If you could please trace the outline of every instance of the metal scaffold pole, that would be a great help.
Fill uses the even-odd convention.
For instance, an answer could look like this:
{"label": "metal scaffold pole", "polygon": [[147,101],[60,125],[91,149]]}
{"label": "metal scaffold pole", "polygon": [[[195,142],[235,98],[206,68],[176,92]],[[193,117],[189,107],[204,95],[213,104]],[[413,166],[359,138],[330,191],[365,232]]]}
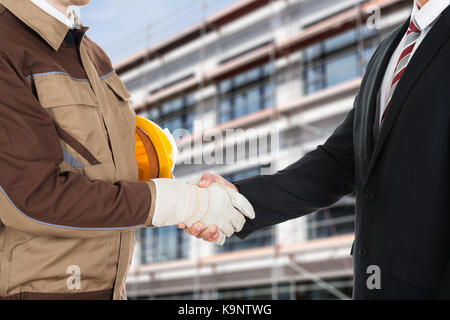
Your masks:
{"label": "metal scaffold pole", "polygon": [[[143,66],[141,74],[141,87],[145,87],[149,82],[148,72],[146,71],[145,67],[150,59],[150,56],[151,52],[149,51],[148,53],[144,55],[144,60],[142,66]],[[151,48],[152,34],[153,31],[151,23],[148,23],[145,28],[144,35],[145,33],[144,42],[144,46],[145,50],[149,50]]]}
{"label": "metal scaffold pole", "polygon": [[351,298],[330,284],[323,280],[318,276],[302,267],[290,256],[289,259],[289,266],[294,270],[307,278],[307,279],[312,281],[320,287],[324,289],[335,296],[339,299],[344,300],[350,300]]}
{"label": "metal scaffold pole", "polygon": [[[202,99],[197,109],[204,110],[205,101],[203,99],[202,95],[204,88],[204,73],[205,71],[204,64],[206,57],[206,46],[205,39],[207,24],[208,0],[202,0],[201,5],[201,19],[202,23],[200,39],[201,43],[201,47],[199,51],[199,55],[200,67],[198,71],[200,78],[200,82],[198,87],[199,97]],[[202,266],[199,262],[200,260],[200,242],[196,240],[195,256],[196,262],[196,269],[194,279],[194,299],[197,300],[201,299],[201,270]]]}
{"label": "metal scaffold pole", "polygon": [[356,26],[356,38],[357,43],[356,50],[358,61],[358,74],[361,75],[363,74],[364,54],[363,56],[364,46],[364,39],[362,27],[363,26],[362,19],[361,0],[355,0],[355,4],[354,5],[356,13],[357,11]]}
{"label": "metal scaffold pole", "polygon": [[[273,85],[276,89],[277,77],[277,71],[276,54],[275,50],[277,41],[276,27],[279,25],[280,15],[280,11],[275,8],[277,0],[271,0],[270,3],[271,18],[270,25],[270,31],[273,44],[269,59],[270,73],[269,79],[270,89]],[[279,273],[278,266],[279,259],[277,247],[276,227],[272,227],[271,231],[273,244],[275,248],[273,258],[271,274],[271,292],[272,300],[278,300],[279,296],[278,271]],[[273,88],[271,94],[272,106],[275,112],[277,104],[277,97],[276,90]],[[270,118],[270,126],[276,130],[276,122],[278,117],[273,111]],[[271,140],[280,136],[272,134]],[[278,152],[275,150],[271,150],[272,154]],[[272,161],[276,158],[272,157]],[[270,142],[273,146],[273,141]],[[273,165],[271,165],[272,169]]]}

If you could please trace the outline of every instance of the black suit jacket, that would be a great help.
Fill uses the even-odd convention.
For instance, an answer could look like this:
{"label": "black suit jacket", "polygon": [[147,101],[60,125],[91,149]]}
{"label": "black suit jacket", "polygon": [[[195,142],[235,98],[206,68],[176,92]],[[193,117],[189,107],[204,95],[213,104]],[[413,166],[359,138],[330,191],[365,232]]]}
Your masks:
{"label": "black suit jacket", "polygon": [[[256,219],[248,222],[238,236],[244,238],[255,230],[301,216],[331,205],[345,195],[356,191],[355,241],[353,258],[354,272],[354,299],[421,299],[450,298],[450,64],[450,8],[446,8],[412,58],[398,85],[377,140],[373,135],[377,94],[390,58],[407,29],[409,20],[392,32],[380,45],[369,63],[354,105],[344,121],[324,144],[287,168],[273,175],[256,177],[236,182],[241,193],[250,200],[256,211]],[[366,284],[368,277],[367,268],[372,265],[380,266],[381,275],[381,290],[369,290]]]}

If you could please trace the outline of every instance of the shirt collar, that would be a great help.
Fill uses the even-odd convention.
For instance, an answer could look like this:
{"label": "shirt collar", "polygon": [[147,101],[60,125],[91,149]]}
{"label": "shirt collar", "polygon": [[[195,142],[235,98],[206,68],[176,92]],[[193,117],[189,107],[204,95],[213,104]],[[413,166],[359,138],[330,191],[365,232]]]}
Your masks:
{"label": "shirt collar", "polygon": [[[56,51],[59,49],[69,30],[69,25],[63,22],[53,15],[48,13],[33,1],[27,0],[0,0],[0,3],[5,6],[8,10],[29,27],[37,33]],[[73,15],[76,27],[80,28],[84,34],[88,29],[88,27],[81,27],[81,24],[74,13]],[[63,16],[63,13],[58,12]]]}
{"label": "shirt collar", "polygon": [[413,8],[412,15],[417,23],[420,30],[424,30],[428,27],[431,26],[442,13],[450,4],[450,0],[429,0],[423,7],[419,9],[419,8],[415,0],[414,0],[414,4]]}
{"label": "shirt collar", "polygon": [[65,15],[58,10],[45,0],[29,0],[32,2],[44,11],[68,26],[69,29],[73,29],[75,26],[75,21],[74,17],[73,10],[69,8],[66,15]]}

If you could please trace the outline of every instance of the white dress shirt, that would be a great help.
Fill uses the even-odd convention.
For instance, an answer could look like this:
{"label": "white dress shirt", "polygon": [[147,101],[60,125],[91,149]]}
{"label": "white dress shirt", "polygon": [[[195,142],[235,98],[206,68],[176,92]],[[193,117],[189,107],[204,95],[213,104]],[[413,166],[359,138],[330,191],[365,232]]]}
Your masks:
{"label": "white dress shirt", "polygon": [[68,8],[68,10],[67,15],[65,15],[45,0],[29,0],[41,9],[55,18],[61,22],[68,26],[69,30],[75,28],[75,16],[72,9]]}
{"label": "white dress shirt", "polygon": [[[450,0],[429,0],[420,10],[415,0],[412,15],[415,19],[419,27],[422,31],[416,43],[411,55],[410,60],[432,27],[434,23],[441,14],[450,4]],[[387,106],[387,101],[390,88],[393,80],[394,74],[398,61],[403,50],[406,37],[406,34],[405,34],[391,58],[382,82],[378,109],[380,110],[379,114],[380,116],[378,120],[381,124],[383,114]]]}

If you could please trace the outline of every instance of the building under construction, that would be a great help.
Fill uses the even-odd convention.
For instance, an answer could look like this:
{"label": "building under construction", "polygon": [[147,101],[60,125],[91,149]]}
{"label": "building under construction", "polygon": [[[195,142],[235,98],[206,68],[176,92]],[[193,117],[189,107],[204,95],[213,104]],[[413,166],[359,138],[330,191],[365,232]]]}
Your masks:
{"label": "building under construction", "polygon": [[[271,174],[289,165],[326,140],[351,108],[367,64],[381,40],[410,15],[413,0],[239,0],[233,5],[210,16],[204,15],[201,22],[118,63],[115,68],[134,97],[132,101],[137,114],[148,118],[176,133],[180,151],[175,177],[195,181],[205,171],[217,173],[232,181],[259,174]],[[141,230],[137,234],[135,254],[127,284],[128,298],[133,299],[348,299],[352,293],[352,263],[350,253],[353,239],[354,197],[350,195],[333,206],[304,217],[256,232],[243,241],[233,236],[221,247],[198,240],[173,227]],[[208,4],[208,0],[203,0],[203,11]]]}

